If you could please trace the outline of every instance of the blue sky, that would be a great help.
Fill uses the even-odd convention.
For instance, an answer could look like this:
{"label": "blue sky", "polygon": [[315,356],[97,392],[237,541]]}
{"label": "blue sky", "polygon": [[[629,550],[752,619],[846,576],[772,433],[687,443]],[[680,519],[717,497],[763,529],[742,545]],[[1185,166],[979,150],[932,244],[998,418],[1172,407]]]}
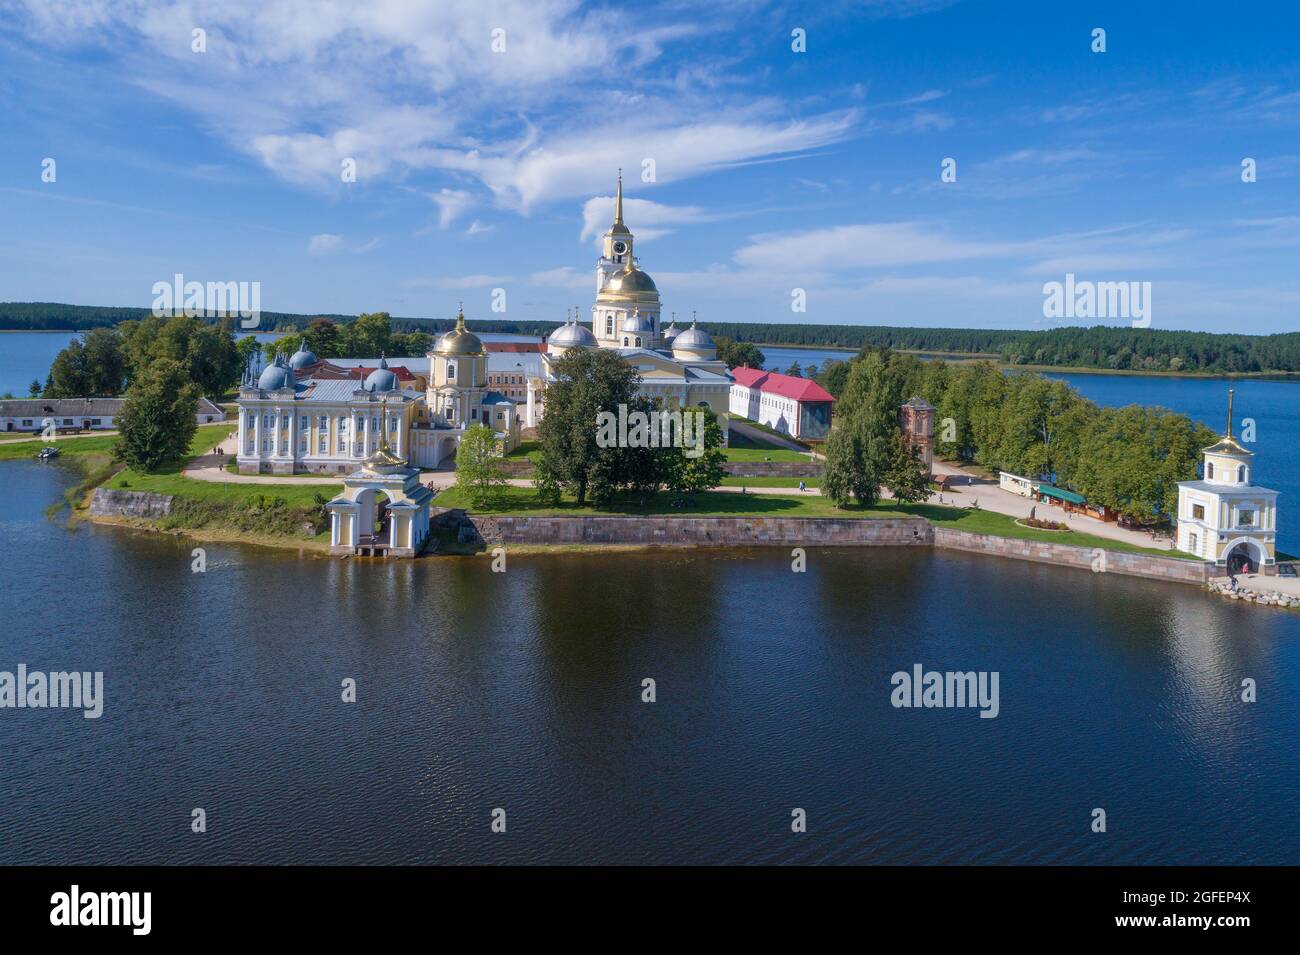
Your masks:
{"label": "blue sky", "polygon": [[[592,304],[597,237],[609,220],[616,167],[625,168],[628,215],[642,266],[657,279],[667,311],[714,320],[1044,328],[1061,323],[1043,317],[1043,282],[1078,280],[1152,282],[1152,327],[1267,333],[1300,329],[1300,5],[1289,0],[1228,7],[1212,3],[916,2],[730,3],[415,2],[0,0],[0,299],[148,306],[155,281],[260,281],[263,310],[448,316],[463,299],[469,318],[563,319],[566,306]],[[504,317],[489,311],[493,288],[506,289]],[[1257,160],[1258,182],[1240,181],[1244,157]],[[956,159],[957,182],[940,182],[940,163]],[[792,289],[806,290],[807,312],[791,312]],[[1106,29],[1106,53],[1091,52],[1093,28]],[[791,51],[793,28],[806,30],[807,53]],[[342,160],[356,160],[357,182],[341,182]],[[207,52],[191,51],[193,28],[206,30]],[[57,180],[41,181],[44,158],[55,158]],[[655,182],[641,181],[644,160],[654,159]],[[494,29],[504,29],[505,52],[492,51]]]}

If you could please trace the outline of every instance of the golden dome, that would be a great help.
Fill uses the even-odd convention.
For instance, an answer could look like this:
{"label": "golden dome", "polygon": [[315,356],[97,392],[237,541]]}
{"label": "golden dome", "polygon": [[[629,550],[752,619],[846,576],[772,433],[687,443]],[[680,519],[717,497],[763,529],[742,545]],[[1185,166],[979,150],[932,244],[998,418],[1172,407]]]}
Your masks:
{"label": "golden dome", "polygon": [[612,275],[605,286],[601,290],[601,294],[607,294],[615,296],[651,296],[658,299],[658,290],[652,278],[646,273],[642,271],[633,263],[629,262],[625,267]]}
{"label": "golden dome", "polygon": [[441,355],[480,355],[485,353],[483,344],[479,337],[466,329],[463,308],[458,311],[456,328],[439,337],[434,348],[435,353]]}

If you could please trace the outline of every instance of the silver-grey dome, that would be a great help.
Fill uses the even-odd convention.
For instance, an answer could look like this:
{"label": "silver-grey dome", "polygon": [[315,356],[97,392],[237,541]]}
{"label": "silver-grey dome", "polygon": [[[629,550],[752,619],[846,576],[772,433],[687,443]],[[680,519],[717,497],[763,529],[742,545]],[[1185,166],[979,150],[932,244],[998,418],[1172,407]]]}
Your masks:
{"label": "silver-grey dome", "polygon": [[263,369],[258,380],[258,386],[260,390],[271,391],[294,387],[297,382],[294,373],[284,362],[282,356],[277,356],[272,364]]}
{"label": "silver-grey dome", "polygon": [[552,334],[548,340],[548,345],[565,348],[574,347],[593,347],[598,345],[598,341],[592,332],[584,325],[579,324],[575,321],[564,324]]}
{"label": "silver-grey dome", "polygon": [[316,363],[318,359],[316,355],[306,347],[304,342],[299,348],[290,358],[288,363],[290,368],[295,370],[304,368]]}
{"label": "silver-grey dome", "polygon": [[653,333],[653,323],[650,318],[641,316],[639,313],[634,311],[623,322],[621,328],[621,332],[642,335],[647,335]]}
{"label": "silver-grey dome", "polygon": [[673,350],[679,350],[704,351],[716,349],[716,347],[710,335],[702,329],[694,325],[679,333],[673,340]]}
{"label": "silver-grey dome", "polygon": [[365,389],[374,392],[385,392],[397,390],[399,386],[397,376],[389,368],[385,358],[382,356],[378,367],[369,374],[365,380]]}
{"label": "silver-grey dome", "polygon": [[662,331],[663,340],[670,343],[679,336],[682,330],[675,328],[675,322]]}

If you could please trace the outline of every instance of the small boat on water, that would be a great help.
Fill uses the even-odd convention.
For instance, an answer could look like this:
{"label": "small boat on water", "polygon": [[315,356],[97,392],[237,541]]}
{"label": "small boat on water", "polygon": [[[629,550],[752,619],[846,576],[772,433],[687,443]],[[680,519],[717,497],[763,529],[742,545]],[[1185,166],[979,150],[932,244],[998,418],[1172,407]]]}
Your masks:
{"label": "small boat on water", "polygon": [[62,452],[56,447],[48,446],[41,449],[36,455],[37,459],[43,461],[50,460],[58,456]]}

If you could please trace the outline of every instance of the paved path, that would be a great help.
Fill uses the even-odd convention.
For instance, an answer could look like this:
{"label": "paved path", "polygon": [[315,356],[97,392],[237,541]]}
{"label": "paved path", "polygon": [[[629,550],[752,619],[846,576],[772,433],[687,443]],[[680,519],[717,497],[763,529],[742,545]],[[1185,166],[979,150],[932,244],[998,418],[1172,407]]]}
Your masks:
{"label": "paved path", "polygon": [[[947,491],[930,496],[929,503],[960,507],[972,507],[977,504],[980,509],[1005,514],[1020,519],[1028,518],[1032,508],[1038,518],[1065,523],[1074,531],[1123,542],[1142,547],[1174,551],[1173,540],[1167,537],[1156,539],[1149,533],[1131,530],[1084,515],[1066,513],[1062,508],[1041,503],[1004,490],[994,481],[979,477],[953,464],[935,460],[933,467],[935,475],[951,475],[957,478],[958,483]],[[1069,543],[1069,535],[1062,534],[1061,543]]]}

